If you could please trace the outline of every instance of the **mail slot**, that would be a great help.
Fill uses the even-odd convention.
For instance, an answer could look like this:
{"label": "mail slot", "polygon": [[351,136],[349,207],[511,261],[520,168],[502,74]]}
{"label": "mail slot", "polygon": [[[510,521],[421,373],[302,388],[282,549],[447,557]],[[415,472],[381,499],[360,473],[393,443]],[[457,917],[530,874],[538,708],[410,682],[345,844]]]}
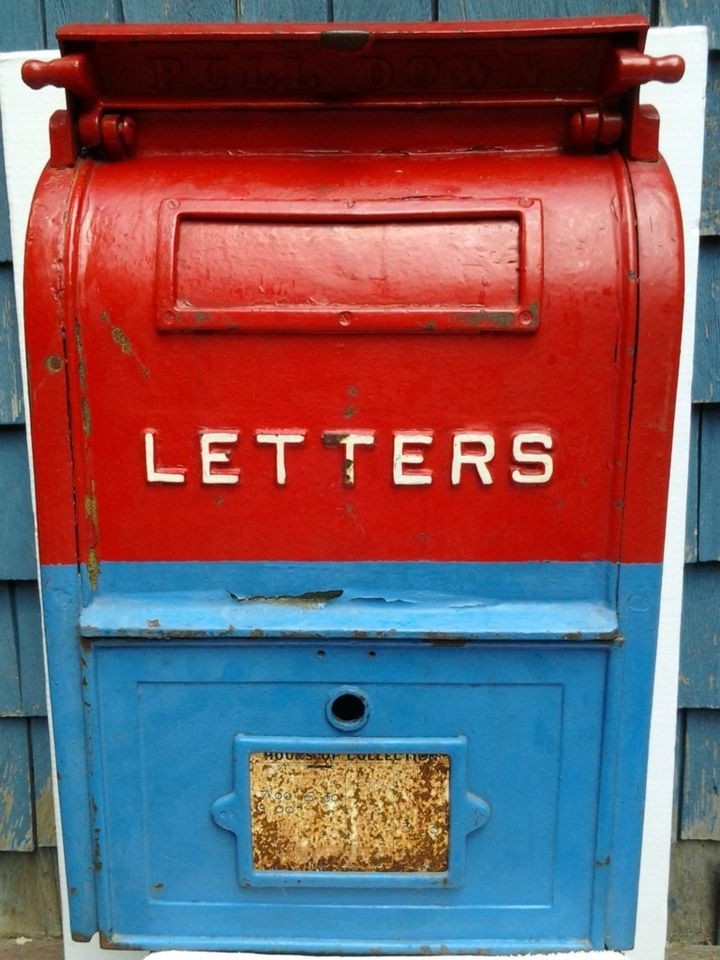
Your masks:
{"label": "mail slot", "polygon": [[50,120],[50,159],[35,196],[27,239],[26,318],[43,600],[73,936],[113,947],[378,954],[529,952],[632,946],[682,297],[681,227],[673,184],[657,148],[658,114],[637,100],[642,82],[678,80],[683,61],[644,55],[645,20],[632,18],[478,24],[64,27],[57,61],[25,63],[26,83],[66,87],[68,107]]}

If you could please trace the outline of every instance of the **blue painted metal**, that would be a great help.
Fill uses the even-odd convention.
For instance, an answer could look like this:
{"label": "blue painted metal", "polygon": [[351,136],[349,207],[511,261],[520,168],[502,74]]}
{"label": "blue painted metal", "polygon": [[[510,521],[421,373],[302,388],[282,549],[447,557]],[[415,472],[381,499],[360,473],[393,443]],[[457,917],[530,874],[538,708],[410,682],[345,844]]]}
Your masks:
{"label": "blue painted metal", "polygon": [[80,603],[80,578],[77,568],[70,566],[49,566],[41,570],[45,622],[48,636],[52,638],[46,650],[51,677],[50,688],[55,729],[63,731],[56,744],[56,761],[62,808],[66,874],[69,897],[72,932],[75,939],[90,939],[98,928],[95,898],[95,880],[93,840],[90,813],[91,800],[87,764],[85,728],[85,708],[82,697],[81,661],[85,656],[77,641],[77,616]]}
{"label": "blue painted metal", "polygon": [[11,851],[28,852],[34,850],[28,721],[22,718],[3,718],[0,722],[0,782],[2,786],[0,797],[0,851]]}
{"label": "blue painted metal", "polygon": [[36,573],[33,524],[27,451],[24,429],[6,427],[0,429],[0,545],[0,579],[33,579]]}
{"label": "blue painted metal", "polygon": [[[81,633],[87,637],[119,636],[170,637],[191,633],[199,637],[248,636],[298,636],[427,638],[449,636],[490,639],[615,639],[618,622],[612,603],[617,567],[608,563],[509,563],[505,564],[360,562],[356,563],[187,563],[156,564],[102,563],[97,595],[85,584],[85,596],[92,599],[81,615]],[[328,590],[340,593],[334,600],[312,599]]]}
{"label": "blue painted metal", "polygon": [[[242,887],[306,887],[405,888],[461,886],[465,882],[466,848],[468,835],[486,824],[490,816],[488,802],[467,790],[467,742],[465,737],[447,737],[427,736],[401,739],[389,737],[333,739],[334,730],[324,737],[249,737],[239,733],[234,739],[234,788],[232,792],[216,799],[211,807],[212,818],[218,826],[237,835],[237,876]],[[448,870],[438,873],[305,871],[256,870],[253,865],[252,839],[248,830],[250,786],[249,766],[251,753],[279,752],[326,755],[409,754],[438,754],[450,757],[451,779],[449,797],[450,842]]]}
{"label": "blue painted metal", "polygon": [[[595,862],[600,873],[607,868],[610,873],[606,922],[605,945],[610,949],[624,949],[634,940],[635,911],[626,909],[626,904],[635,902],[640,864],[640,845],[645,796],[646,758],[648,740],[662,569],[661,565],[621,565],[618,587],[618,609],[621,633],[631,638],[614,665],[618,675],[612,678],[609,694],[617,705],[617,747],[610,750],[607,757],[608,766],[612,765],[611,757],[616,757],[614,770],[616,793],[608,811],[612,819],[612,849]],[[612,696],[613,688],[623,693]]]}
{"label": "blue painted metal", "polygon": [[[74,930],[87,930],[96,881],[100,927],[113,945],[134,946],[203,947],[207,928],[216,931],[213,948],[299,952],[317,949],[317,909],[323,912],[323,950],[405,953],[417,950],[418,930],[426,929],[428,951],[484,949],[499,951],[629,946],[632,941],[652,669],[660,573],[658,565],[566,564],[394,564],[103,563],[98,596],[83,611],[85,642],[80,665],[72,626],[80,604],[80,580],[74,567],[48,567],[42,572],[50,637],[62,637],[49,652],[58,675],[52,695],[58,703],[60,786],[73,876],[82,880],[71,904]],[[458,887],[428,887],[336,886],[330,906],[320,886],[244,888],[237,879],[235,839],[211,820],[214,801],[233,792],[238,736],[289,736],[344,743],[373,741],[391,750],[394,737],[415,740],[467,737],[468,789],[486,798],[493,812],[486,826],[466,837],[467,879]],[[338,636],[350,599],[291,601],[287,595],[341,589],[367,596],[367,627],[377,635],[388,630],[388,612],[401,607],[407,628],[384,639]],[[560,599],[582,616],[582,595],[593,608],[611,612],[617,600],[619,636],[612,640],[560,638]],[[363,688],[372,699],[372,714],[359,734],[339,731],[327,722],[325,706],[329,692],[346,683]],[[223,636],[213,611],[240,611],[247,624],[274,615],[296,639]],[[421,639],[422,622],[451,583],[460,597],[457,633]],[[151,612],[169,617],[182,589],[191,586],[199,630],[170,640]],[[489,611],[520,597],[527,606],[526,624],[511,647],[497,642]],[[88,724],[91,788],[68,744],[84,736],[83,717]],[[137,605],[126,624],[139,630],[134,639],[112,637],[111,622],[124,604]],[[238,596],[278,596],[277,602],[231,599],[229,589]],[[148,614],[150,639],[140,632],[142,610]],[[84,871],[93,855],[97,869],[93,878]],[[87,686],[75,675],[82,664]],[[532,631],[532,612],[541,617]]]}

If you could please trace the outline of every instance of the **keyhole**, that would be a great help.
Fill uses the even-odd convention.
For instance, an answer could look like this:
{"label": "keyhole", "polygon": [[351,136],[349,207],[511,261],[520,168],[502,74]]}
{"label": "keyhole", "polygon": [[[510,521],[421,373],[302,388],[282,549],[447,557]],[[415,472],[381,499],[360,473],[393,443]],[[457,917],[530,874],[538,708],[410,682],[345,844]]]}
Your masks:
{"label": "keyhole", "polygon": [[353,730],[358,729],[366,723],[369,717],[369,704],[367,699],[361,691],[347,688],[333,694],[328,702],[326,709],[326,716],[330,723],[338,729],[345,730]]}

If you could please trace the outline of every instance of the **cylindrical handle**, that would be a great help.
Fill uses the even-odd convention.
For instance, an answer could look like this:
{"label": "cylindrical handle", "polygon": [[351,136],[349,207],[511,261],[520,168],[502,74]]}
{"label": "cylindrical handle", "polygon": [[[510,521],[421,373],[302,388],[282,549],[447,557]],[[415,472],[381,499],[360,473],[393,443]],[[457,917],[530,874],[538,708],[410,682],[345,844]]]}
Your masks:
{"label": "cylindrical handle", "polygon": [[96,95],[95,87],[86,58],[83,54],[74,54],[61,57],[50,61],[28,60],[22,66],[21,75],[24,82],[33,89],[40,89],[49,86],[53,86],[63,88],[83,99],[94,99]]}
{"label": "cylindrical handle", "polygon": [[670,55],[656,58],[633,50],[622,49],[614,51],[614,57],[606,73],[604,92],[609,95],[622,94],[635,87],[648,82],[655,81],[666,83],[675,83],[682,78],[685,68],[684,60],[680,56]]}

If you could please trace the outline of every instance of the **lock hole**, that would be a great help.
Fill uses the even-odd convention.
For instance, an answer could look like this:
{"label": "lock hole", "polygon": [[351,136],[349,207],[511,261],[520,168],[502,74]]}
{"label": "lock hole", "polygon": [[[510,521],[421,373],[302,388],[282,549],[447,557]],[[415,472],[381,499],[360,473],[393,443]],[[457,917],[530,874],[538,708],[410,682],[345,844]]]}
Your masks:
{"label": "lock hole", "polygon": [[358,729],[366,723],[369,717],[369,704],[367,699],[361,691],[350,688],[346,688],[334,693],[330,698],[326,707],[326,715],[329,722],[338,729],[345,730],[353,730]]}

